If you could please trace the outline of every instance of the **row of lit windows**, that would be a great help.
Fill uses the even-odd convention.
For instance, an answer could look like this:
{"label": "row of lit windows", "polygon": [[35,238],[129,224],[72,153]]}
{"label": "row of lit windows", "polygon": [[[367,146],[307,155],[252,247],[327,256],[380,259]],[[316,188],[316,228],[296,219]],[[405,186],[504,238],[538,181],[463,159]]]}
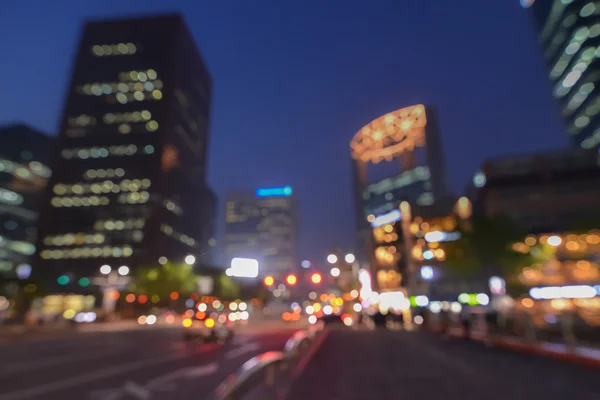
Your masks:
{"label": "row of lit windows", "polygon": [[192,238],[184,234],[179,233],[173,230],[174,229],[170,226],[165,224],[161,224],[160,230],[168,236],[170,236],[191,247],[195,246],[196,241]]}
{"label": "row of lit windows", "polygon": [[156,89],[151,92],[145,93],[140,91],[136,91],[133,93],[124,94],[126,93],[119,93],[116,95],[116,99],[119,103],[124,104],[135,101],[156,100],[162,99],[163,95],[161,91]]}
{"label": "row of lit windows", "polygon": [[121,194],[118,199],[119,203],[124,204],[141,204],[145,203],[149,200],[150,196],[148,192],[147,191],[143,191],[141,192],[135,192],[127,194]]}
{"label": "row of lit windows", "polygon": [[106,45],[96,45],[92,46],[90,50],[94,55],[99,57],[104,56],[127,55],[131,55],[136,53],[137,47],[132,43],[117,43],[119,44]]}
{"label": "row of lit windows", "polygon": [[119,82],[97,83],[89,83],[78,87],[78,90],[81,94],[99,96],[120,93],[124,94],[136,92],[151,92],[155,90],[161,90],[163,87],[163,82],[159,80],[143,82]]}
{"label": "row of lit windows", "polygon": [[143,180],[137,179],[132,180],[126,179],[119,182],[115,182],[108,180],[102,182],[90,184],[88,183],[77,183],[70,185],[59,183],[55,184],[53,188],[54,193],[58,195],[73,194],[80,195],[90,193],[100,194],[103,193],[118,193],[122,191],[127,192],[136,192],[142,189],[146,189],[151,186],[151,182],[148,178]]}
{"label": "row of lit windows", "polygon": [[81,114],[81,115],[74,117],[69,118],[68,121],[69,125],[75,127],[75,126],[80,127],[84,127],[88,126],[95,125],[97,121],[96,118],[85,114]]}
{"label": "row of lit windows", "polygon": [[132,71],[124,72],[120,73],[119,78],[123,81],[128,81],[126,80],[145,82],[148,80],[156,80],[158,76],[157,72],[153,69],[149,69],[145,71]]}
{"label": "row of lit windows", "polygon": [[40,254],[43,259],[69,259],[86,258],[113,257],[117,258],[124,257],[130,257],[133,253],[131,246],[117,247],[103,246],[105,247],[88,247],[60,250],[43,250]]}
{"label": "row of lit windows", "polygon": [[43,243],[48,246],[54,245],[55,246],[81,245],[88,244],[100,244],[104,243],[105,239],[105,234],[95,234],[73,233],[67,233],[67,234],[48,236],[44,238]]}
{"label": "row of lit windows", "polygon": [[119,231],[121,230],[142,229],[145,224],[145,220],[140,218],[136,219],[132,218],[124,220],[99,220],[94,223],[94,229],[98,231],[106,230],[111,231],[115,230]]}
{"label": "row of lit windows", "polygon": [[78,207],[101,206],[107,206],[110,202],[109,198],[105,196],[90,196],[88,197],[53,197],[51,200],[51,205],[54,207]]}
{"label": "row of lit windows", "polygon": [[165,207],[170,211],[179,216],[181,216],[183,213],[183,209],[177,204],[170,200],[165,200],[164,203]]}
{"label": "row of lit windows", "polygon": [[571,88],[576,85],[581,77],[593,60],[595,56],[600,56],[600,48],[597,49],[593,46],[585,49],[574,62],[570,72],[560,81],[555,85],[554,93],[557,98],[563,97],[570,92]]}
{"label": "row of lit windows", "polygon": [[[131,144],[129,145],[125,145],[111,146],[107,148],[102,147],[80,148],[63,149],[61,152],[61,156],[66,159],[70,159],[77,158],[81,159],[96,158],[104,158],[109,156],[130,156],[142,151],[135,145]],[[154,147],[151,145],[146,145],[143,149],[143,154],[150,154],[154,153]]]}
{"label": "row of lit windows", "polygon": [[94,179],[98,178],[102,179],[106,178],[123,177],[125,173],[124,169],[120,168],[114,169],[111,168],[107,169],[89,169],[84,172],[83,177],[86,179]]}
{"label": "row of lit windows", "polygon": [[147,121],[151,119],[151,112],[147,110],[140,111],[119,113],[108,113],[103,116],[103,121],[107,124],[119,123],[128,122],[136,122]]}
{"label": "row of lit windows", "polygon": [[50,168],[43,164],[37,161],[32,161],[25,165],[17,163],[4,159],[0,159],[0,172],[12,173],[13,174],[20,178],[27,179],[31,178],[34,174],[44,178],[47,178],[51,176],[51,172]]}
{"label": "row of lit windows", "polygon": [[568,44],[564,49],[563,53],[550,72],[551,79],[555,79],[561,76],[571,61],[573,57],[580,49],[584,42],[590,38],[594,38],[600,35],[600,24],[595,24],[589,28],[587,27],[582,27],[575,31]]}

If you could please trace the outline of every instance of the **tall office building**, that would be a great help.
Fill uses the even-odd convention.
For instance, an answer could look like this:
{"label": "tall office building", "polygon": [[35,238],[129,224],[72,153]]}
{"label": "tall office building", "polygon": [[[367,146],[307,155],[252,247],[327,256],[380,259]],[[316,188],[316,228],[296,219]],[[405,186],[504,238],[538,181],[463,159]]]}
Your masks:
{"label": "tall office building", "polygon": [[59,155],[49,187],[47,200],[39,225],[38,259],[33,269],[49,282],[72,283],[97,274],[101,265],[134,267],[156,263],[161,256],[179,262],[188,254],[201,255],[212,235],[209,217],[214,214],[214,196],[206,184],[208,140],[208,123],[211,105],[211,78],[185,23],[179,15],[163,15],[143,18],[92,22],[86,23],[77,53],[59,131]]}
{"label": "tall office building", "polygon": [[553,95],[558,102],[560,112],[565,121],[566,129],[575,144],[586,149],[597,147],[600,143],[600,92],[598,86],[600,71],[599,51],[600,39],[600,2],[583,0],[521,0],[521,4],[529,9],[539,35],[539,39],[547,67]]}
{"label": "tall office building", "polygon": [[[354,174],[355,197],[359,247],[359,258],[363,261],[377,263],[373,258],[371,222],[378,216],[397,211],[402,202],[406,201],[412,206],[431,206],[447,202],[449,197],[445,174],[443,153],[438,131],[436,114],[434,108],[419,104],[394,111],[375,119],[358,131],[350,143]],[[397,173],[376,182],[369,181],[368,166],[386,162],[395,164]]]}
{"label": "tall office building", "polygon": [[51,171],[48,164],[56,140],[36,130],[21,124],[0,127],[0,274],[9,278],[24,277],[31,273],[30,258],[34,253],[39,212],[43,199],[44,190],[51,175]]}
{"label": "tall office building", "polygon": [[255,191],[242,191],[233,193],[227,198],[226,207],[226,223],[224,252],[228,263],[235,257],[258,259],[259,263],[259,274],[264,275],[272,275],[280,277],[294,270],[297,264],[296,243],[296,214],[295,203],[291,187],[287,186],[279,188],[262,188]]}

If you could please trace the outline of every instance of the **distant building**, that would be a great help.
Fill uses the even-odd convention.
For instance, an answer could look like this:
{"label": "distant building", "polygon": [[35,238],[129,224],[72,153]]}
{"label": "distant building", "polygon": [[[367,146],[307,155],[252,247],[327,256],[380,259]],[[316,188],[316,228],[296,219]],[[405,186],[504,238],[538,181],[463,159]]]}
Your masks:
{"label": "distant building", "polygon": [[152,17],[90,22],[85,25],[77,52],[59,131],[59,155],[40,222],[37,260],[33,270],[51,282],[69,283],[60,290],[73,290],[81,278],[97,275],[101,265],[135,267],[157,263],[161,256],[180,263],[188,253],[201,259],[212,254],[206,243],[214,243],[213,236],[215,197],[205,182],[209,138],[208,131],[212,86],[210,75],[182,18],[178,15],[161,15]]}
{"label": "distant building", "polygon": [[295,270],[297,263],[296,240],[296,215],[295,200],[290,186],[278,188],[262,188],[254,191],[232,193],[226,200],[226,221],[224,250],[227,264],[235,257],[258,259],[260,275],[272,275],[280,277]]}
{"label": "distant building", "polygon": [[55,143],[54,139],[40,132],[25,125],[20,124],[0,127],[0,273],[10,278],[14,278],[18,270],[22,277],[28,275],[31,271],[29,264],[35,249],[39,211],[42,202],[44,191],[51,173],[49,166],[51,154]]}
{"label": "distant building", "polygon": [[597,147],[600,143],[600,99],[598,83],[600,71],[600,65],[598,47],[600,43],[600,3],[592,1],[552,0],[521,0],[523,7],[529,8],[538,32],[553,94],[558,103],[560,112],[564,119],[567,131],[575,144],[586,149]]}
{"label": "distant building", "polygon": [[597,205],[600,198],[600,155],[594,150],[573,149],[544,153],[496,158],[484,162],[479,172],[475,174],[469,195],[473,200],[475,212],[488,216],[506,215],[530,233],[558,232],[588,228],[595,223],[600,227],[600,210]]}
{"label": "distant building", "polygon": [[[443,154],[435,110],[420,104],[393,111],[375,119],[356,133],[350,144],[354,173],[356,213],[359,247],[358,257],[363,262],[372,263],[372,274],[377,276],[378,262],[373,256],[373,247],[371,229],[368,222],[381,215],[397,210],[402,202],[406,201],[411,204],[425,207],[447,202],[449,195],[446,181]],[[373,182],[369,179],[368,166],[385,162],[396,163],[398,171],[393,176]]]}

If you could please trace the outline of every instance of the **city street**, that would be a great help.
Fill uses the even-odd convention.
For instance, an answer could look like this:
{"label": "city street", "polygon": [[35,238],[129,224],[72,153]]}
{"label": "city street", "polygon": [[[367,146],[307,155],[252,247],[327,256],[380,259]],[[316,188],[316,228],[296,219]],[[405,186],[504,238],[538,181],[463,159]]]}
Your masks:
{"label": "city street", "polygon": [[600,391],[600,382],[597,370],[554,360],[496,348],[489,348],[480,343],[454,338],[446,338],[438,334],[379,330],[374,331],[332,330],[291,389],[289,400],[322,399],[336,400],[393,399],[460,399],[519,400],[576,398],[580,400],[596,400]]}
{"label": "city street", "polygon": [[0,345],[0,400],[43,399],[85,400],[152,399],[191,398],[204,398],[224,379],[250,358],[264,351],[281,350],[294,331],[291,327],[251,328],[242,332],[237,332],[230,342],[222,346],[215,344],[201,344],[183,341],[181,329],[146,329],[96,334],[81,334],[67,339],[35,340],[24,340]]}

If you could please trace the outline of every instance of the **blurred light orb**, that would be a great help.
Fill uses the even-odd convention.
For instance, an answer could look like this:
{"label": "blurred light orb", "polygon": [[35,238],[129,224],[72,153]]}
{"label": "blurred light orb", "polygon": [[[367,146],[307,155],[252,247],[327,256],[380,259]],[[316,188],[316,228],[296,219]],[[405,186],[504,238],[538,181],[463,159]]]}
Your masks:
{"label": "blurred light orb", "polygon": [[346,316],[343,320],[344,325],[349,326],[351,326],[353,322],[352,318],[350,316]]}
{"label": "blurred light orb", "polygon": [[146,317],[146,324],[148,325],[152,325],[156,323],[157,319],[155,315],[150,315]]}
{"label": "blurred light orb", "polygon": [[332,268],[330,272],[333,277],[337,277],[339,276],[341,272],[339,268],[335,267],[333,268]]}
{"label": "blurred light orb", "polygon": [[562,239],[559,236],[553,235],[554,236],[550,236],[547,241],[549,245],[554,246],[554,247],[558,246],[562,243]]}
{"label": "blurred light orb", "polygon": [[531,7],[534,4],[535,0],[520,0],[520,3],[523,8],[527,8]]}
{"label": "blurred light orb", "polygon": [[487,294],[483,293],[480,293],[476,295],[476,299],[479,304],[486,306],[489,304],[489,297]]}
{"label": "blurred light orb", "polygon": [[100,272],[105,275],[109,274],[111,271],[111,267],[108,265],[102,265],[100,268]]}
{"label": "blurred light orb", "polygon": [[356,312],[361,312],[362,308],[361,304],[359,303],[355,303],[353,307],[353,310]]}
{"label": "blurred light orb", "polygon": [[187,255],[185,258],[185,263],[189,265],[190,265],[194,264],[196,260],[195,256],[191,255]]}
{"label": "blurred light orb", "polygon": [[139,317],[137,321],[138,321],[138,324],[142,325],[146,324],[146,316],[143,315]]}
{"label": "blurred light orb", "polygon": [[307,269],[311,267],[311,262],[308,260],[303,260],[301,263],[302,268],[303,268]]}
{"label": "blurred light orb", "polygon": [[460,313],[462,309],[462,305],[458,302],[452,302],[450,305],[450,311],[454,313]]}
{"label": "blurred light orb", "polygon": [[350,253],[345,255],[345,261],[348,263],[353,263],[355,260],[355,256],[352,254]]}
{"label": "blurred light orb", "polygon": [[128,266],[123,265],[118,268],[118,273],[123,276],[128,275],[130,270]]}
{"label": "blurred light orb", "polygon": [[432,279],[434,274],[433,272],[433,268],[430,266],[422,266],[420,270],[420,272],[422,279],[426,280],[430,280]]}
{"label": "blurred light orb", "polygon": [[329,254],[327,257],[327,262],[329,262],[331,264],[335,264],[338,260],[337,256],[334,254]]}
{"label": "blurred light orb", "polygon": [[424,321],[422,316],[418,315],[414,317],[414,323],[418,325],[419,325],[423,324],[423,320]]}
{"label": "blurred light orb", "polygon": [[313,315],[312,315],[308,318],[308,322],[311,324],[315,324],[317,321],[317,317]]}

